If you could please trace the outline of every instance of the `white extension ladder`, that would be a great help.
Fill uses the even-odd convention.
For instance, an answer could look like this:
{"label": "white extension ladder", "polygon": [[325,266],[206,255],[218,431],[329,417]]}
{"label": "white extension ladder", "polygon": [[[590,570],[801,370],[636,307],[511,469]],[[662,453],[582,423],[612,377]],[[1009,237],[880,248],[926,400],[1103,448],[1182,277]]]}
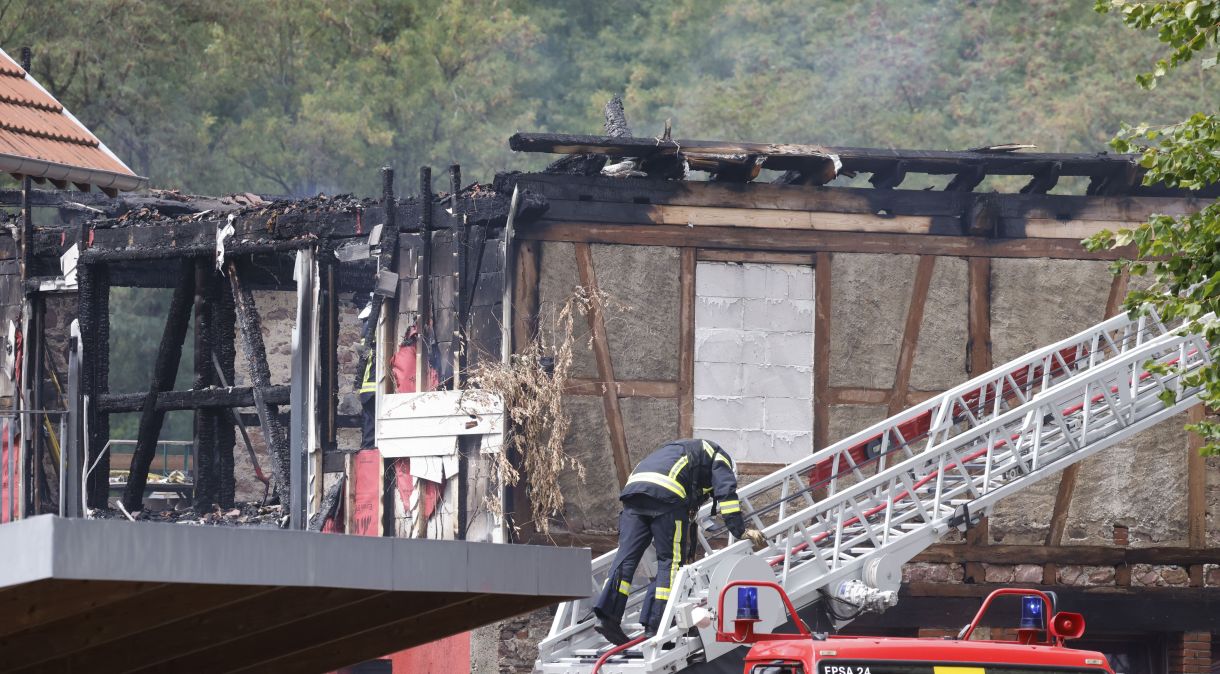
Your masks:
{"label": "white extension ladder", "polygon": [[[1132,319],[1122,314],[1055,344],[1038,349],[739,489],[744,514],[766,537],[768,546],[755,552],[748,541],[724,541],[723,529],[705,505],[696,521],[703,558],[679,570],[657,636],[605,662],[603,674],[673,672],[731,651],[733,645],[714,642],[715,627],[694,627],[693,609],[714,610],[729,567],[759,569],[782,586],[799,609],[827,595],[878,611],[895,602],[902,565],[951,530],[988,511],[998,500],[1196,404],[1198,388],[1184,388],[1181,374],[1193,372],[1212,359],[1207,343],[1199,336],[1172,330],[1153,315]],[[592,605],[607,576],[614,551],[594,559],[589,598],[560,605],[548,637],[542,641],[535,671],[547,674],[586,674],[609,646],[593,629]],[[645,597],[639,571],[623,624],[629,633]],[[1149,361],[1170,365],[1170,375],[1148,372]]]}

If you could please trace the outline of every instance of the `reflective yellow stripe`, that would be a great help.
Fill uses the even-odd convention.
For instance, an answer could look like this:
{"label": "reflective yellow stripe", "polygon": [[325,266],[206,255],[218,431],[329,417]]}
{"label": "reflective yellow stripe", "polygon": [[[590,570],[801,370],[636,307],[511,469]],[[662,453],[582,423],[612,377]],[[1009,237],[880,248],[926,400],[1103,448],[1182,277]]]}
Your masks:
{"label": "reflective yellow stripe", "polygon": [[642,473],[635,473],[630,476],[627,484],[642,482],[652,483],[663,487],[669,490],[685,500],[686,498],[686,490],[681,484],[663,474],[648,472]]}
{"label": "reflective yellow stripe", "polygon": [[702,445],[703,449],[707,452],[710,458],[714,458],[716,453],[714,448],[706,441],[702,441]]}
{"label": "reflective yellow stripe", "polygon": [[727,465],[733,470],[733,465],[731,461],[728,457],[721,453],[716,453],[714,461],[724,462]]}
{"label": "reflective yellow stripe", "polygon": [[676,481],[681,472],[689,462],[689,458],[684,454],[673,466],[669,472],[668,477]]}
{"label": "reflective yellow stripe", "polygon": [[624,595],[630,595],[630,583],[625,580],[621,580],[618,588],[620,593]]}
{"label": "reflective yellow stripe", "polygon": [[370,353],[363,376],[363,381],[359,393],[369,393],[376,392],[376,383],[372,376],[372,370],[374,363],[373,357]]}
{"label": "reflective yellow stripe", "polygon": [[656,599],[666,601],[669,599],[670,593],[670,588],[657,588],[655,595]]}
{"label": "reflective yellow stripe", "polygon": [[[682,537],[686,522],[684,518],[676,518],[673,548],[673,558],[671,564],[669,583],[669,587],[673,587],[678,571],[682,561]],[[669,598],[668,597],[669,592],[666,588],[665,599]],[[657,599],[662,599],[659,589]]]}
{"label": "reflective yellow stripe", "polygon": [[719,504],[719,509],[721,514],[731,514],[740,512],[740,502],[736,499],[731,501],[724,501]]}

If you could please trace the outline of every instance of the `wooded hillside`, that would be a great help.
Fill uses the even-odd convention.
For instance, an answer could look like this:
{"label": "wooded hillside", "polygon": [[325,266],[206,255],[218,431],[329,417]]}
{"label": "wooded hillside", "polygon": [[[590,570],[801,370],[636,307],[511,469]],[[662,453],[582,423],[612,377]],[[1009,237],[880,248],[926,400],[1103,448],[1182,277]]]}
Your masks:
{"label": "wooded hillside", "polygon": [[1092,0],[944,0],[811,3],[800,0],[710,0],[569,2],[538,0],[180,0],[165,3],[125,0],[11,0],[0,4],[0,45],[11,53],[32,45],[35,76],[140,174],[151,176],[154,185],[210,193],[254,190],[273,193],[375,192],[376,166],[462,163],[466,177],[488,180],[495,169],[531,167],[541,159],[510,155],[506,140],[513,131],[595,132],[600,128],[601,105],[612,93],[622,93],[636,134],[659,133],[670,117],[677,137],[951,149],[1006,142],[1031,143],[1046,151],[1101,151],[1122,122],[1172,122],[1220,101],[1197,71],[1184,72],[1148,96],[1133,95],[1132,79],[1158,50],[1154,37],[1124,29],[1117,18],[1092,12]]}

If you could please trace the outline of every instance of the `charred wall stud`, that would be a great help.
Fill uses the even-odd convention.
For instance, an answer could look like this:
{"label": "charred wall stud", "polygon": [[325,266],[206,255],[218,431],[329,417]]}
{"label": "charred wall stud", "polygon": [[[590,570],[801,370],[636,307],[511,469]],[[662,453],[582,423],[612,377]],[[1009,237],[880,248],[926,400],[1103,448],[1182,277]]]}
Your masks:
{"label": "charred wall stud", "polygon": [[[193,390],[202,390],[216,385],[216,374],[211,358],[215,343],[212,315],[216,292],[216,281],[213,266],[208,258],[197,258],[195,262],[194,337]],[[195,443],[195,464],[196,468],[194,505],[196,512],[209,512],[219,497],[220,469],[219,449],[217,443],[217,423],[220,416],[216,409],[202,408],[195,411],[194,427]]]}
{"label": "charred wall stud", "polygon": [[270,374],[259,316],[251,290],[239,280],[239,266],[231,259],[228,263],[228,273],[235,305],[236,321],[240,334],[250,376],[254,399],[266,443],[271,453],[276,489],[286,510],[291,511],[291,494],[290,477],[291,463],[285,431],[279,417],[277,405],[267,402],[264,394],[270,383]]}

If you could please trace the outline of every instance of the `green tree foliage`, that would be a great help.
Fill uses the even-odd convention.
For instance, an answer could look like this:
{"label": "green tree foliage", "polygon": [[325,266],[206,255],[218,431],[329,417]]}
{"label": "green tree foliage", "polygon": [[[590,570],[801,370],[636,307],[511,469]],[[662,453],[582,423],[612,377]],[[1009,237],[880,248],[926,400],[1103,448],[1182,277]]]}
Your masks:
{"label": "green tree foliage", "polygon": [[[1158,215],[1137,228],[1101,233],[1084,242],[1092,250],[1135,243],[1138,260],[1120,262],[1116,267],[1152,277],[1150,288],[1131,292],[1125,302],[1131,312],[1153,308],[1166,320],[1183,320],[1189,328],[1201,332],[1212,345],[1220,341],[1220,249],[1220,204],[1213,202],[1196,213],[1177,217]],[[1119,152],[1140,152],[1142,165],[1148,170],[1144,181],[1195,190],[1220,181],[1220,122],[1214,88],[1209,96],[1190,99],[1192,103],[1207,108],[1176,124],[1125,126],[1111,144]],[[1156,61],[1152,71],[1138,75],[1137,82],[1151,92],[1166,75],[1201,57],[1199,72],[1214,69],[1220,49],[1220,0],[1198,0],[1163,2],[1131,2],[1127,0],[1097,0],[1096,8],[1100,13],[1116,12],[1128,27],[1156,33],[1158,39],[1170,48],[1169,55]],[[1183,379],[1188,386],[1203,385],[1201,399],[1213,409],[1220,407],[1220,367],[1211,365]],[[1207,442],[1203,452],[1220,455],[1220,422],[1208,420],[1187,427],[1202,434]]]}
{"label": "green tree foliage", "polygon": [[678,137],[955,149],[1000,142],[1028,142],[1048,151],[1089,151],[1104,146],[1122,120],[1150,117],[1185,119],[1201,96],[1215,98],[1200,73],[1179,73],[1145,97],[1130,96],[1123,82],[1158,45],[1156,36],[1133,33],[1089,10],[1090,0],[950,0],[823,2],[796,0],[612,0],[584,2],[553,0],[63,0],[0,1],[0,45],[14,55],[23,44],[35,48],[34,74],[121,157],[159,186],[206,193],[249,191],[303,195],[320,191],[376,193],[378,165],[393,164],[406,176],[418,165],[461,163],[467,176],[488,180],[497,169],[539,167],[545,156],[510,156],[505,139],[515,130],[587,133],[601,129],[601,106],[611,94],[623,94],[635,134],[658,135],[670,118]]}

